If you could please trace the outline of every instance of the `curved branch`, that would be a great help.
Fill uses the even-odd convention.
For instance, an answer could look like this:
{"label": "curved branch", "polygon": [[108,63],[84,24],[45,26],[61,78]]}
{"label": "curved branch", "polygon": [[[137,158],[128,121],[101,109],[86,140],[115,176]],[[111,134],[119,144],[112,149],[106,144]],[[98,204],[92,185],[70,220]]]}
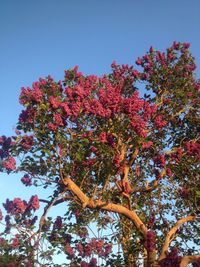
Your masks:
{"label": "curved branch", "polygon": [[147,228],[138,216],[134,211],[127,208],[121,205],[110,203],[106,203],[101,201],[97,201],[97,203],[95,203],[95,206],[91,205],[88,205],[88,207],[93,208],[99,208],[103,210],[109,211],[124,215],[126,217],[130,219],[135,225],[138,230],[145,236],[147,232]]}
{"label": "curved branch", "polygon": [[135,225],[139,232],[143,234],[143,236],[145,236],[147,232],[147,228],[135,212],[135,211],[129,209],[121,205],[116,204],[112,203],[108,203],[100,200],[94,200],[86,196],[80,188],[68,177],[64,178],[63,182],[67,189],[71,191],[80,201],[82,203],[82,207],[85,208],[87,207],[93,209],[99,209],[117,213],[123,215],[131,220]]}
{"label": "curved branch", "polygon": [[48,202],[48,203],[44,209],[43,215],[41,216],[39,224],[39,229],[38,231],[40,236],[40,233],[43,226],[46,216],[51,207],[55,205],[55,204],[60,198],[64,193],[65,195],[65,192],[61,193],[58,197],[56,197],[52,200]]}
{"label": "curved branch", "polygon": [[170,245],[170,244],[175,237],[175,235],[178,229],[183,223],[191,221],[195,221],[196,217],[197,216],[188,216],[186,217],[181,219],[176,222],[176,223],[171,229],[168,233],[165,240],[164,245],[163,245],[161,254],[159,258],[159,261],[165,258],[167,254],[168,249]]}
{"label": "curved branch", "polygon": [[[66,201],[67,200],[71,200],[74,198],[71,196],[67,196],[69,195],[65,196],[57,200],[53,203],[53,206],[55,206]],[[50,204],[51,202],[51,201],[44,199],[39,199],[39,201],[45,203]]]}
{"label": "curved branch", "polygon": [[43,226],[46,216],[50,208],[55,205],[63,202],[64,201],[63,199],[67,200],[63,197],[64,198],[58,199],[66,192],[64,192],[61,194],[57,197],[56,197],[50,201],[42,199],[39,199],[40,202],[47,203],[47,204],[44,209],[44,211],[41,217],[40,218],[39,224],[39,228],[35,233],[34,232],[30,238],[31,239],[38,234],[38,241],[40,238],[41,230]]}
{"label": "curved branch", "polygon": [[155,179],[149,183],[147,180],[145,183],[145,187],[143,188],[144,187],[140,187],[135,189],[134,192],[141,192],[145,193],[147,192],[151,192],[157,188],[159,187],[159,180],[162,179],[166,174],[166,170],[162,170],[160,174],[160,177],[158,181],[158,179]]}
{"label": "curved branch", "polygon": [[180,267],[184,267],[188,266],[189,263],[195,263],[199,258],[200,260],[200,254],[196,254],[198,255],[193,255],[183,256],[182,261],[181,259]]}
{"label": "curved branch", "polygon": [[134,191],[138,192],[136,191],[141,192],[151,192],[156,189],[159,185],[159,181],[155,179],[155,181],[154,179],[151,183],[151,185],[149,185],[148,180],[145,184],[145,188],[139,188],[137,191],[137,189]]}

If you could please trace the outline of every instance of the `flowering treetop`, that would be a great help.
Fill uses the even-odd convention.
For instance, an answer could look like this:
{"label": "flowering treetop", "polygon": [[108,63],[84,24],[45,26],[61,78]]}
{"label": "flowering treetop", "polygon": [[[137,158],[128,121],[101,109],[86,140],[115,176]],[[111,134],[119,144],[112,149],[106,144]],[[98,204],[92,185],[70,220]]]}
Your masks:
{"label": "flowering treetop", "polygon": [[[197,219],[199,211],[199,178],[197,174],[198,163],[200,159],[200,147],[198,133],[199,92],[200,82],[195,77],[194,72],[196,68],[193,58],[189,51],[189,43],[175,43],[163,53],[151,48],[148,53],[136,61],[137,68],[133,66],[112,64],[112,73],[99,77],[92,75],[85,76],[76,68],[65,71],[64,81],[55,82],[51,76],[33,83],[32,87],[22,88],[19,101],[23,106],[16,128],[16,134],[11,137],[1,136],[0,141],[1,171],[12,172],[23,172],[22,184],[29,186],[42,184],[45,188],[54,186],[53,193],[39,222],[40,238],[45,228],[47,211],[52,206],[65,201],[68,203],[68,215],[72,213],[83,227],[95,220],[101,228],[105,223],[105,217],[112,212],[119,215],[118,225],[119,233],[118,240],[123,248],[124,257],[130,262],[130,254],[141,256],[145,248],[149,265],[157,262],[165,267],[170,258],[174,254],[173,260],[179,263],[196,261],[198,257],[188,258],[188,252],[184,258],[188,239],[188,232],[198,236]],[[9,200],[3,205],[10,216],[20,214],[24,224],[26,215],[39,208],[38,196],[33,196],[28,203],[17,198],[12,201]],[[175,234],[182,225],[190,221],[189,227],[183,229],[180,235],[185,245],[179,247],[182,257],[177,256],[175,250],[168,254],[172,241],[176,243]],[[71,242],[64,241],[65,248],[72,262],[80,261],[75,255]],[[62,220],[68,217],[58,217],[52,231],[64,229]],[[127,233],[128,239],[123,241],[124,225],[132,225]],[[127,251],[127,247],[131,241],[137,250]],[[97,266],[93,258],[94,265],[85,265],[83,260],[80,266]],[[198,237],[192,240],[194,247],[198,242]],[[49,242],[55,242],[56,237],[50,237]],[[109,254],[103,250],[102,258]],[[85,254],[78,253],[84,258]],[[100,254],[96,248],[95,253]]]}

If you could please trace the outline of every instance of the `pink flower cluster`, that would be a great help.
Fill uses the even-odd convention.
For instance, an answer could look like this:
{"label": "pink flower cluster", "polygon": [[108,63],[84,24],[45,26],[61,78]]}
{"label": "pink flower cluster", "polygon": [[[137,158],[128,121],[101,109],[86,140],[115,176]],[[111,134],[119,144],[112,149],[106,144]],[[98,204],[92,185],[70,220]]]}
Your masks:
{"label": "pink flower cluster", "polygon": [[[161,66],[166,69],[168,65],[170,65],[175,64],[178,57],[177,52],[178,51],[183,54],[187,54],[189,46],[189,44],[187,43],[180,43],[174,42],[172,46],[171,47],[167,49],[167,53],[163,53],[159,51],[156,51],[151,47],[148,53],[141,58],[138,58],[135,63],[140,66],[144,67],[144,73],[140,76],[144,79],[148,79],[149,77],[150,81],[152,76],[157,74],[156,72],[159,67]],[[183,70],[189,71],[193,71],[196,67],[196,66],[193,62],[189,62],[189,64],[186,64],[184,69]],[[178,67],[177,65],[177,69],[178,71]]]}
{"label": "pink flower cluster", "polygon": [[10,155],[7,159],[2,162],[2,166],[8,171],[12,171],[16,169],[16,163],[15,159],[11,156]]}
{"label": "pink flower cluster", "polygon": [[10,137],[7,138],[6,136],[0,136],[0,144],[3,150],[8,151],[9,149],[13,144],[13,143]]}
{"label": "pink flower cluster", "polygon": [[159,115],[155,117],[154,122],[155,125],[157,129],[161,129],[167,125],[167,122],[164,120],[162,115]]}
{"label": "pink flower cluster", "polygon": [[[97,87],[96,78],[95,81],[96,86],[94,85],[94,81],[90,78],[86,77],[87,83],[83,79],[79,77],[76,85],[72,88],[68,86],[65,90],[67,97],[64,102],[59,105],[62,106],[67,106],[67,111],[68,115],[77,117],[79,114],[81,112],[103,118],[112,118],[116,116],[121,113],[126,113],[130,120],[130,124],[140,136],[146,136],[147,132],[146,128],[149,120],[156,111],[156,106],[154,105],[151,106],[147,101],[142,100],[139,96],[138,92],[132,90],[129,97],[125,96],[123,90],[125,87],[124,83],[125,83],[129,76],[132,77],[137,77],[139,76],[138,72],[130,67],[126,66],[122,66],[122,68],[117,67],[113,66],[116,72],[116,68],[118,73],[113,75],[120,75],[120,82],[115,85],[105,76],[99,80],[99,87]],[[159,117],[155,119],[155,123],[160,127],[161,127],[165,124]],[[91,93],[95,90],[96,92],[93,96]],[[101,142],[106,142],[105,137]]]}
{"label": "pink flower cluster", "polygon": [[6,210],[8,214],[14,215],[19,214],[23,214],[26,209],[27,205],[27,203],[19,198],[14,198],[13,202],[12,200],[11,202],[8,198],[6,201],[7,202],[3,204],[3,205]]}
{"label": "pink flower cluster", "polygon": [[58,109],[61,103],[61,99],[58,97],[50,96],[48,102],[49,100],[50,105],[53,109],[54,110]]}
{"label": "pink flower cluster", "polygon": [[189,192],[187,188],[183,187],[179,189],[179,195],[182,196],[180,197],[184,199],[188,198],[189,194]]}
{"label": "pink flower cluster", "polygon": [[33,144],[33,135],[27,136],[29,135],[24,135],[21,140],[20,144],[22,148],[22,149],[26,150],[30,150]]}
{"label": "pink flower cluster", "polygon": [[75,253],[73,249],[68,242],[65,246],[65,250],[70,260],[71,259],[75,256]]}
{"label": "pink flower cluster", "polygon": [[173,174],[172,170],[168,167],[166,169],[166,173],[170,178]]}
{"label": "pink flower cluster", "polygon": [[26,186],[31,186],[32,185],[32,181],[30,177],[28,177],[30,176],[26,174],[21,178],[21,182]]}
{"label": "pink flower cluster", "polygon": [[47,123],[49,124],[47,125],[49,130],[55,132],[58,128],[55,124],[51,123]]}
{"label": "pink flower cluster", "polygon": [[53,230],[60,230],[62,227],[63,226],[62,219],[60,216],[57,216],[53,226]]}
{"label": "pink flower cluster", "polygon": [[153,158],[154,162],[159,168],[163,168],[166,164],[165,156],[166,155],[162,154],[160,155],[159,155]]}
{"label": "pink flower cluster", "polygon": [[[118,85],[113,87],[110,83],[107,82],[106,85],[106,89],[102,88],[98,91],[99,103],[101,103],[102,107],[103,107],[107,108],[101,111],[106,113],[102,116],[112,116],[119,113],[121,110],[122,98],[121,93],[122,87]],[[107,109],[107,113],[106,111]]]}
{"label": "pink flower cluster", "polygon": [[40,83],[38,82],[34,83],[33,84],[32,89],[28,87],[29,88],[26,88],[22,87],[20,96],[19,98],[20,104],[24,105],[28,104],[33,101],[33,102],[40,103],[42,100],[42,93],[39,87],[40,87]]}
{"label": "pink flower cluster", "polygon": [[82,160],[82,165],[88,167],[90,167],[94,165],[97,160],[97,158],[89,158],[87,159],[83,161]]}
{"label": "pink flower cluster", "polygon": [[65,79],[68,80],[66,79],[75,80],[81,77],[82,75],[82,73],[78,71],[78,66],[76,66],[72,69],[68,70],[65,71]]}
{"label": "pink flower cluster", "polygon": [[137,134],[142,137],[146,137],[148,132],[147,130],[148,122],[148,121],[153,115],[156,111],[156,106],[154,105],[150,106],[150,104],[144,100],[139,97],[139,95],[138,91],[135,91],[132,95],[131,97],[124,99],[124,110],[125,114],[127,114],[130,119],[130,124],[134,129]]}
{"label": "pink flower cluster", "polygon": [[181,160],[183,155],[183,151],[182,147],[178,147],[180,148],[177,148],[176,152],[172,153],[171,156],[172,161],[176,162],[174,163],[179,163]]}
{"label": "pink flower cluster", "polygon": [[62,116],[59,114],[57,113],[53,115],[54,124],[59,127],[62,126],[64,126],[64,124]]}
{"label": "pink flower cluster", "polygon": [[148,227],[151,228],[152,228],[155,222],[155,218],[154,214],[152,214],[149,219],[148,223]]}
{"label": "pink flower cluster", "polygon": [[[7,170],[8,172],[12,171],[16,169],[16,163],[15,159],[11,156],[10,155],[10,151],[13,146],[15,143],[9,136],[8,138],[5,136],[0,136],[0,152],[1,166]],[[14,138],[13,136],[12,138]]]}
{"label": "pink flower cluster", "polygon": [[200,143],[196,142],[186,142],[184,146],[185,146],[185,149],[188,156],[193,156],[197,158],[197,160],[200,160]]}
{"label": "pink flower cluster", "polygon": [[39,209],[40,206],[38,196],[36,195],[33,196],[32,195],[28,203],[29,210],[30,209],[36,210]]}
{"label": "pink flower cluster", "polygon": [[19,121],[22,125],[24,123],[32,124],[36,115],[36,110],[30,107],[25,110],[22,110],[21,114],[19,116]]}
{"label": "pink flower cluster", "polygon": [[53,115],[53,123],[51,122],[47,124],[49,125],[47,125],[49,130],[54,132],[58,130],[57,129],[60,127],[63,127],[65,124],[63,117],[60,115],[62,114],[56,113],[54,114]]}
{"label": "pink flower cluster", "polygon": [[146,235],[145,244],[146,247],[148,251],[152,252],[155,248],[155,232],[153,230],[149,230]]}
{"label": "pink flower cluster", "polygon": [[109,243],[105,243],[104,240],[100,239],[92,238],[89,243],[84,244],[80,242],[76,244],[76,249],[81,257],[92,257],[90,256],[94,253],[98,255],[103,258],[106,258],[112,251],[112,245]]}
{"label": "pink flower cluster", "polygon": [[132,84],[135,80],[139,79],[141,74],[135,69],[134,70],[133,66],[129,66],[128,64],[122,64],[121,66],[119,65],[114,61],[111,65],[113,71],[113,75],[116,80],[118,80],[123,83],[125,81],[127,83]]}
{"label": "pink flower cluster", "polygon": [[120,167],[121,159],[120,154],[116,154],[113,159],[113,165],[118,168]]}
{"label": "pink flower cluster", "polygon": [[171,266],[175,267],[179,267],[181,262],[182,258],[181,256],[178,256],[178,251],[176,247],[174,247],[171,251],[167,256],[167,257],[159,262],[160,267],[171,267]]}
{"label": "pink flower cluster", "polygon": [[107,136],[106,132],[101,132],[99,136],[99,141],[102,143],[107,143]]}
{"label": "pink flower cluster", "polygon": [[97,267],[97,262],[96,258],[91,258],[90,262],[88,263],[85,261],[81,261],[80,266],[83,267]]}
{"label": "pink flower cluster", "polygon": [[114,135],[111,133],[107,133],[103,131],[100,133],[100,134],[98,139],[100,143],[104,144],[105,143],[112,147],[113,148],[116,146],[115,139]]}
{"label": "pink flower cluster", "polygon": [[36,221],[38,220],[38,216],[34,216],[33,218],[28,218],[24,220],[24,225],[29,228],[35,225]]}
{"label": "pink flower cluster", "polygon": [[142,144],[142,149],[145,150],[153,146],[153,142],[151,141],[149,141]]}
{"label": "pink flower cluster", "polygon": [[19,198],[14,198],[14,200],[12,201],[8,199],[6,201],[3,205],[7,212],[9,214],[13,215],[22,214],[27,210],[35,210],[39,209],[39,200],[37,196],[36,195],[31,197],[28,203],[26,201],[22,200]]}
{"label": "pink flower cluster", "polygon": [[11,246],[14,250],[15,249],[19,248],[20,244],[20,238],[19,240],[20,236],[19,234],[16,234],[12,241]]}

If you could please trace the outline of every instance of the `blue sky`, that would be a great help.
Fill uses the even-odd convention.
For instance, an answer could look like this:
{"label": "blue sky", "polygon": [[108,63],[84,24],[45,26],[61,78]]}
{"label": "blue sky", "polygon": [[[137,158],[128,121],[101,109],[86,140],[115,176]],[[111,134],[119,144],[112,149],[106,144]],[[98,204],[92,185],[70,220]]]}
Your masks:
{"label": "blue sky", "polygon": [[[40,77],[50,74],[56,79],[63,79],[64,69],[79,65],[83,74],[102,74],[110,71],[110,66],[114,59],[119,63],[126,63],[133,64],[136,58],[144,54],[152,44],[156,49],[166,49],[174,40],[190,42],[192,52],[196,59],[199,75],[200,57],[200,36],[199,32],[200,22],[199,12],[200,8],[200,0],[189,0],[139,0],[98,0],[36,0],[32,1],[22,0],[0,0],[0,134],[11,135],[21,109],[18,100],[21,86],[29,86]],[[7,197],[23,195],[26,197],[35,192],[33,189],[26,191],[15,176],[0,175],[0,203]]]}
{"label": "blue sky", "polygon": [[133,0],[106,0],[102,1],[92,0],[58,0],[36,0],[32,1],[20,0],[0,0],[0,90],[1,94],[0,101],[0,133],[9,133],[14,126],[21,108],[18,103],[18,98],[21,87],[31,85],[33,81],[50,74],[57,79],[63,79],[64,69],[78,65],[83,73],[103,74],[110,71],[110,65],[114,59],[120,63],[133,63],[137,57],[144,54],[152,44],[156,49],[164,49],[174,41],[188,41],[192,45],[191,49],[199,64],[199,57],[200,37],[199,33],[200,17],[198,13],[200,9],[200,0],[166,0],[143,0],[139,1]]}

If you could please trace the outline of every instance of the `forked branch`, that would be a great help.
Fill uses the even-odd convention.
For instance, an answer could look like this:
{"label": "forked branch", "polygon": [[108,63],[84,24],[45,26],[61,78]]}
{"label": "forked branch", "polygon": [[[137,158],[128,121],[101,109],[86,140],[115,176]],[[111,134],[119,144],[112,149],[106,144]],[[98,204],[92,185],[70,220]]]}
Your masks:
{"label": "forked branch", "polygon": [[68,177],[65,177],[63,181],[64,184],[67,188],[69,190],[79,199],[82,204],[83,208],[87,207],[93,209],[99,209],[108,211],[116,213],[123,215],[131,220],[134,224],[140,233],[142,233],[144,237],[145,236],[147,232],[147,228],[146,227],[137,214],[133,210],[129,210],[129,209],[121,205],[106,202],[99,200],[95,200],[86,196],[80,188]]}

